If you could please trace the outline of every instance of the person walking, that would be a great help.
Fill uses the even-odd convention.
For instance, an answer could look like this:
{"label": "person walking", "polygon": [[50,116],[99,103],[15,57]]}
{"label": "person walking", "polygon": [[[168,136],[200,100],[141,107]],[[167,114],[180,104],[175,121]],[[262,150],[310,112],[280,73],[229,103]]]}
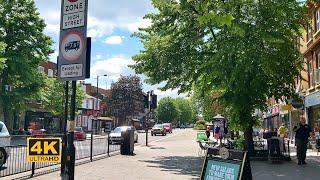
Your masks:
{"label": "person walking", "polygon": [[298,126],[294,126],[293,130],[295,133],[295,139],[297,150],[298,165],[306,164],[305,160],[306,158],[306,154],[308,142],[308,139],[311,135],[311,131],[312,133],[311,127],[307,124],[306,123],[305,117],[302,115],[300,117],[300,124],[299,122]]}
{"label": "person walking", "polygon": [[278,130],[278,135],[279,137],[284,138],[286,135],[288,130],[286,129],[288,128],[286,128],[284,123],[282,123]]}
{"label": "person walking", "polygon": [[214,136],[217,141],[220,139],[220,126],[218,125],[216,125],[214,129]]}
{"label": "person walking", "polygon": [[206,135],[208,140],[210,140],[210,128],[211,127],[207,126],[206,131]]}

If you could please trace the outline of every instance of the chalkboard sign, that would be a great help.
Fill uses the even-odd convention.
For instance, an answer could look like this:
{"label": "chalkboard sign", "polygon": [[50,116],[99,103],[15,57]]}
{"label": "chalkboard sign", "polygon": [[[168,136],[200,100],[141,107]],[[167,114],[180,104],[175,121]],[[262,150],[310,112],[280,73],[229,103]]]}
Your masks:
{"label": "chalkboard sign", "polygon": [[247,152],[223,148],[208,148],[208,150],[204,162],[201,175],[201,180],[251,180],[252,178],[251,169],[249,160],[247,156]]}

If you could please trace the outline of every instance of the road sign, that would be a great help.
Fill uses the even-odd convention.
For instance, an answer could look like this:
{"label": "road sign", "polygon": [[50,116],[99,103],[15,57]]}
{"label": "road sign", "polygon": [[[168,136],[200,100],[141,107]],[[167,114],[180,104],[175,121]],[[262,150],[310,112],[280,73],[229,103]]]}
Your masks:
{"label": "road sign", "polygon": [[88,66],[89,64],[86,63],[87,59],[87,42],[87,12],[88,0],[63,0],[61,6],[61,11],[60,38],[59,50],[58,67],[58,78],[61,80],[84,80],[86,77]]}
{"label": "road sign", "polygon": [[85,0],[65,0],[63,6],[63,12],[62,25],[62,29],[67,29],[85,26],[85,19],[86,5]]}
{"label": "road sign", "polygon": [[27,161],[30,162],[52,162],[56,163],[61,162],[61,139],[59,138],[28,138],[27,141]]}

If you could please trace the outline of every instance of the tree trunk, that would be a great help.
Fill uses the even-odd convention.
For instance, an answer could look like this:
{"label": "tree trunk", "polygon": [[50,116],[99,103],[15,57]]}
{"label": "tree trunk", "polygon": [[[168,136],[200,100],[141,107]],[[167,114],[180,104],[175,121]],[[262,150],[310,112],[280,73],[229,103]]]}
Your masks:
{"label": "tree trunk", "polygon": [[253,139],[252,135],[253,131],[252,125],[251,125],[245,130],[244,135],[245,142],[244,146],[246,151],[248,151],[248,155],[251,156],[255,155],[254,154],[254,148]]}
{"label": "tree trunk", "polygon": [[11,131],[12,133],[11,122],[9,122],[9,112],[7,107],[4,103],[3,105],[3,115],[4,121],[10,133]]}

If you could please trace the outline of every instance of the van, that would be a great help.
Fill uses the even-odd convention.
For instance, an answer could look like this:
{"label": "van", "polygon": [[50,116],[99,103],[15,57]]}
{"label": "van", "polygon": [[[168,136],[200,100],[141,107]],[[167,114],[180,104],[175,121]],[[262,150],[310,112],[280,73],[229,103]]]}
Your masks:
{"label": "van", "polygon": [[8,130],[5,124],[1,121],[0,122],[0,168],[5,164],[7,159],[9,155],[8,148],[5,147],[11,146],[10,145],[10,135]]}

